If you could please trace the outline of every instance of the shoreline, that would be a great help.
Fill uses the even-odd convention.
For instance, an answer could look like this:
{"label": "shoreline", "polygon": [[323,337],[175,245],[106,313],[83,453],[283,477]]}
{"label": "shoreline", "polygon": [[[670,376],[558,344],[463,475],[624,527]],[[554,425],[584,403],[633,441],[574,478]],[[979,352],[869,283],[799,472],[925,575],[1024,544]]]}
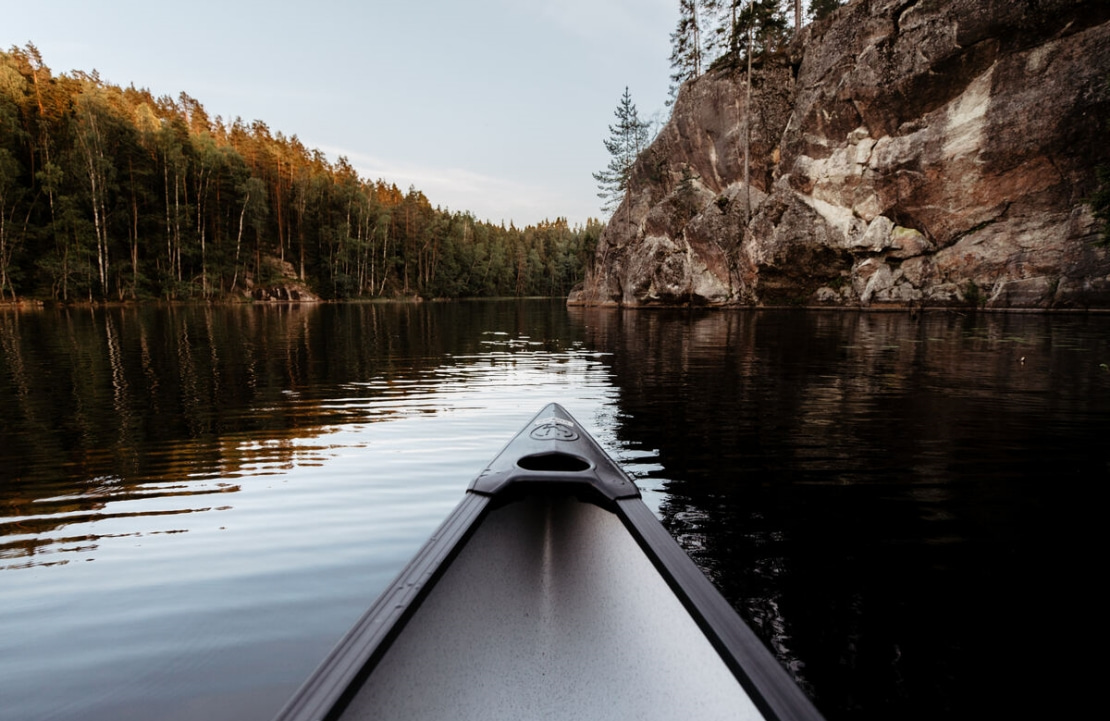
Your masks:
{"label": "shoreline", "polygon": [[810,311],[874,313],[903,313],[913,315],[924,313],[951,313],[967,315],[976,313],[1013,314],[1110,314],[1110,307],[1071,308],[1015,307],[978,307],[953,305],[919,306],[902,306],[886,305],[874,307],[822,305],[741,305],[661,304],[641,305],[607,304],[576,302],[568,302],[566,307],[589,309],[651,311],[681,310],[730,311],[742,310],[759,311],[767,310],[778,311]]}
{"label": "shoreline", "polygon": [[[567,300],[564,307],[590,310],[653,311],[792,311],[893,314],[902,313],[911,315],[945,313],[966,315],[978,313],[1000,314],[1095,315],[1110,315],[1110,307],[1065,308],[1023,307],[977,307],[953,305],[918,306],[904,306],[885,304],[880,306],[790,305],[761,305],[655,304],[635,305],[611,303],[591,303]],[[273,299],[259,300],[248,298],[166,300],[160,299],[127,300],[119,301],[105,300],[57,301],[33,299],[0,300],[0,311],[40,310],[66,308],[101,308],[203,306],[224,307],[279,307],[294,306],[382,304],[409,304],[551,299],[558,300],[558,296],[429,298],[411,296],[395,298],[374,298],[333,300],[316,298],[295,300]]]}

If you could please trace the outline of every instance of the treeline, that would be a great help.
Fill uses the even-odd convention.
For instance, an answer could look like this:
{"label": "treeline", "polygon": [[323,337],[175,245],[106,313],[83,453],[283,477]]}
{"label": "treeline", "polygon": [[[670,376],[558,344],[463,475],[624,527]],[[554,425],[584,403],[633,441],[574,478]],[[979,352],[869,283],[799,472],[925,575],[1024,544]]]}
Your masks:
{"label": "treeline", "polygon": [[421,191],[361,178],[345,158],[330,162],[321,151],[305,147],[297,137],[271,131],[263,121],[211,119],[199,101],[186,95],[154,97],[148,90],[109,84],[94,73],[53,74],[32,44],[0,53],[0,298],[33,297],[56,300],[199,299],[235,296],[276,283],[295,280],[327,298],[564,295],[583,277],[602,227],[597,220],[572,229],[563,218],[520,229],[478,221],[471,214],[434,208]]}

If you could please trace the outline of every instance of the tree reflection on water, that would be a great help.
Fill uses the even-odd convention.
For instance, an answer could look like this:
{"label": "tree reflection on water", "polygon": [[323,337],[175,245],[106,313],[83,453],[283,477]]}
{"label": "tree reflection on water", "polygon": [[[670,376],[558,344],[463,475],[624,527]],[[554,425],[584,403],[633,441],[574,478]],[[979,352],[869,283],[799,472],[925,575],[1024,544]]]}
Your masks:
{"label": "tree reflection on water", "polygon": [[[1060,710],[1042,659],[1071,659],[1065,639],[1095,625],[1076,611],[1083,581],[1064,571],[1065,561],[1094,546],[1093,491],[1110,471],[1110,372],[1110,316],[836,312],[567,309],[555,301],[482,303],[71,308],[0,312],[0,572],[19,579],[24,606],[39,608],[44,587],[91,603],[86,624],[73,619],[58,594],[54,610],[39,612],[35,662],[54,673],[64,661],[77,699],[91,667],[126,673],[164,661],[167,650],[155,643],[130,657],[93,642],[109,632],[130,633],[132,618],[118,616],[116,571],[130,572],[128,598],[146,608],[148,629],[211,625],[208,643],[220,645],[228,632],[251,636],[219,657],[258,673],[227,692],[258,699],[260,718],[282,702],[253,690],[271,684],[289,693],[352,620],[334,608],[362,608],[457,500],[470,476],[541,406],[562,401],[630,471],[673,535],[831,718],[971,718]],[[137,708],[210,687],[210,667],[196,660],[195,674],[167,674],[131,693]],[[112,546],[122,564],[101,575],[73,572],[121,537],[136,543]],[[283,662],[266,649],[295,626],[299,651]],[[1059,634],[1017,631],[1068,619]],[[229,590],[249,613],[222,614]],[[107,658],[71,654],[72,647],[106,649]],[[107,704],[84,718],[112,718],[118,708]],[[11,634],[26,626],[21,618],[0,616]],[[133,549],[148,535],[173,543]],[[58,573],[43,587],[35,572]]]}

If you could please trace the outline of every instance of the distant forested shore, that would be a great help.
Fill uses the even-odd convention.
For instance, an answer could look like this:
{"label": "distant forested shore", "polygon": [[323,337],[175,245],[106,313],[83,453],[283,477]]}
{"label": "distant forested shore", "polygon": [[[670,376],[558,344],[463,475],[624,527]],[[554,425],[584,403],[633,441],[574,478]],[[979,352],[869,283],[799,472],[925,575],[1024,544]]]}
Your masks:
{"label": "distant forested shore", "polygon": [[602,229],[600,220],[572,227],[562,218],[522,228],[479,221],[471,213],[435,208],[420,190],[361,178],[345,157],[330,162],[321,151],[305,147],[296,136],[273,131],[263,122],[210,118],[200,101],[187,95],[154,97],[149,90],[112,85],[93,72],[52,73],[33,44],[0,52],[0,300],[102,301],[219,299],[249,297],[275,285],[298,284],[324,298],[458,297],[564,295],[582,279]]}

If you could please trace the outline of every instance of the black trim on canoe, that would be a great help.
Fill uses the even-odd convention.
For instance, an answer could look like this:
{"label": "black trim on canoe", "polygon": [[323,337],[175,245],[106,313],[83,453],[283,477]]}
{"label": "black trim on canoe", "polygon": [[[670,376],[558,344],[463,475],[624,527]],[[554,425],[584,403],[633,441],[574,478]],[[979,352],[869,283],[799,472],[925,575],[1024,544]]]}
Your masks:
{"label": "black trim on canoe", "polygon": [[606,509],[618,517],[765,718],[780,721],[821,721],[822,717],[802,691],[641,500],[637,487],[587,432],[559,404],[550,404],[523,428],[471,484],[459,505],[322,663],[277,716],[280,721],[320,721],[339,719],[411,618],[491,510],[532,495],[570,495]]}

